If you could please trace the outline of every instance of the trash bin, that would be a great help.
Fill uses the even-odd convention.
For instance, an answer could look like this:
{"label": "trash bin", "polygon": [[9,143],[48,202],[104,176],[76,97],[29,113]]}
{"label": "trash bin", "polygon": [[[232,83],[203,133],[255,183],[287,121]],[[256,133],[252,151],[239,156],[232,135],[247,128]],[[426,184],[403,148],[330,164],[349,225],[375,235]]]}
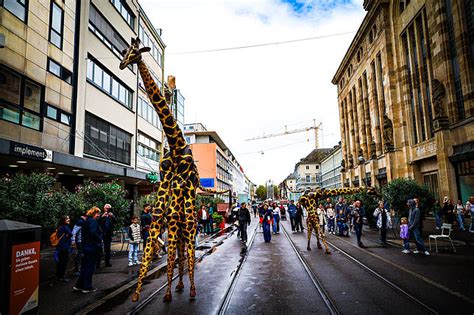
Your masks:
{"label": "trash bin", "polygon": [[0,314],[33,314],[38,312],[40,247],[41,226],[8,220],[0,220]]}

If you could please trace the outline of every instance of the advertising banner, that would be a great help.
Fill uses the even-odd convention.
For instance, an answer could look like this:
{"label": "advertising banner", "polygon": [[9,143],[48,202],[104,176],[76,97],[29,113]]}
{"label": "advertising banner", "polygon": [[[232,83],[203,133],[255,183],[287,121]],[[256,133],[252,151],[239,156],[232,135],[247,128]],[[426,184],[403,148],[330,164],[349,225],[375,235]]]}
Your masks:
{"label": "advertising banner", "polygon": [[12,254],[10,282],[10,303],[9,314],[21,314],[37,307],[38,307],[39,283],[40,241],[16,245],[12,247]]}

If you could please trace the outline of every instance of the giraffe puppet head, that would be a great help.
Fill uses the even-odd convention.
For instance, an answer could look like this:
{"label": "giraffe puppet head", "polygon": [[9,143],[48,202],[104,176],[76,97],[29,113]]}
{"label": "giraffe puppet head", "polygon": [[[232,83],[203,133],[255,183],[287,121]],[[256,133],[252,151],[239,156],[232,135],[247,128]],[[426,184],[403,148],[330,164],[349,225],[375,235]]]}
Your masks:
{"label": "giraffe puppet head", "polygon": [[138,37],[136,38],[132,38],[131,41],[131,45],[126,49],[122,51],[123,58],[121,62],[119,67],[121,70],[125,69],[128,65],[132,64],[137,63],[142,60],[142,53],[150,51],[151,47],[145,47],[139,48],[140,41]]}

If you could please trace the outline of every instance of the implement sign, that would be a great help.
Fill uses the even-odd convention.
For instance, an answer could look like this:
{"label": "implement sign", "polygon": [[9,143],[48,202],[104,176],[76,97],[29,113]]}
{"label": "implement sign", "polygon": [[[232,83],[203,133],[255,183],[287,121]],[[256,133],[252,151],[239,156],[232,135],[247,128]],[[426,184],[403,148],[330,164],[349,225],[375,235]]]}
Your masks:
{"label": "implement sign", "polygon": [[10,154],[20,156],[26,158],[38,160],[48,161],[52,161],[52,151],[37,147],[12,141],[10,143]]}
{"label": "implement sign", "polygon": [[30,243],[15,245],[12,248],[11,274],[10,281],[10,303],[9,314],[20,314],[38,307],[39,281],[40,241]]}

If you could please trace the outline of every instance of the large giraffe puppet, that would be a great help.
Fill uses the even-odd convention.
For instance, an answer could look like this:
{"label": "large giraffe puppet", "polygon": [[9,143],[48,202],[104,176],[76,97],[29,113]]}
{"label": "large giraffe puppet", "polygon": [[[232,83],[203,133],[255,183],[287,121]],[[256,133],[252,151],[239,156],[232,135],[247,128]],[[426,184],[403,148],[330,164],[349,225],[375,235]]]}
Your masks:
{"label": "large giraffe puppet", "polygon": [[[159,232],[162,219],[166,213],[168,228],[168,262],[167,267],[168,287],[163,301],[171,301],[171,283],[174,269],[177,247],[179,243],[182,255],[187,252],[188,269],[190,282],[190,297],[193,298],[197,295],[194,280],[195,248],[195,240],[197,225],[195,210],[196,191],[199,186],[199,177],[192,153],[184,138],[182,132],[174,118],[164,96],[155,82],[142,58],[142,53],[150,51],[149,47],[139,48],[140,40],[132,38],[131,45],[121,53],[124,55],[119,69],[123,69],[130,64],[137,64],[149,98],[157,113],[168,141],[170,150],[166,162],[172,169],[168,180],[160,186],[162,196],[158,198],[157,223],[154,227]],[[140,275],[142,279],[146,272],[151,258],[145,257],[145,264],[141,266]],[[141,283],[133,298],[134,302],[138,300],[141,287]],[[150,244],[150,248],[144,254],[150,256],[156,244]],[[182,290],[182,281],[176,289]],[[185,257],[181,256],[181,263]],[[180,275],[182,271],[180,266]]]}

